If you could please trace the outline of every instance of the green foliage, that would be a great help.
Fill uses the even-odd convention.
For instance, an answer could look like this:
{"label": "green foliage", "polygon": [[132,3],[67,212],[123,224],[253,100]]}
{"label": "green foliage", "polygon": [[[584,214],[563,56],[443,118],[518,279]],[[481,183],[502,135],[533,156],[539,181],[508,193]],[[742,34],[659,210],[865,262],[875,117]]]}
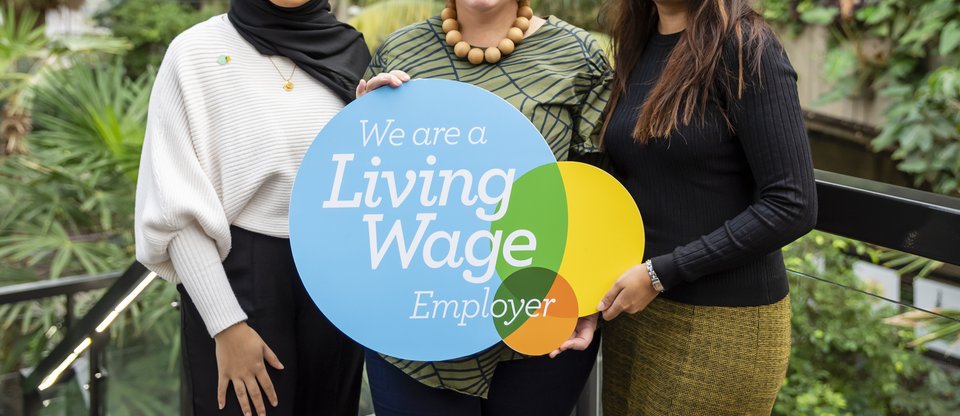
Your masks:
{"label": "green foliage", "polygon": [[[0,159],[0,194],[17,204],[0,204],[0,262],[5,270],[15,270],[25,281],[28,276],[56,279],[65,275],[98,273],[124,269],[132,260],[133,202],[136,164],[140,149],[151,83],[149,77],[127,78],[119,62],[98,65],[86,64],[52,72],[43,85],[37,87],[34,96],[36,127],[31,136],[31,153]],[[5,333],[18,333],[19,337],[3,340],[0,366],[7,370],[33,364],[59,337],[59,317],[64,315],[62,299],[7,305],[0,309],[0,329]],[[83,308],[96,297],[82,296],[77,299],[78,307]],[[161,298],[160,304],[169,304],[174,295],[168,291]]]}
{"label": "green foliage", "polygon": [[[791,276],[791,295],[793,318],[793,350],[787,379],[780,393],[774,413],[780,415],[949,415],[960,413],[960,375],[946,373],[907,345],[915,339],[913,331],[888,325],[883,320],[897,314],[895,305],[884,303],[874,298],[806,277]],[[822,276],[834,282],[861,289],[869,289],[852,274],[854,258],[845,254],[852,250],[873,255],[872,250],[861,244],[815,232],[789,246],[785,252],[788,269],[816,276]]]}
{"label": "green foliage", "polygon": [[226,11],[226,2],[206,2],[204,7],[198,10],[179,0],[113,0],[110,6],[96,15],[98,23],[110,29],[114,35],[129,40],[134,47],[126,56],[125,60],[131,73],[139,74],[159,65],[162,59],[166,46],[180,33],[190,27],[215,15]]}
{"label": "green foliage", "polygon": [[0,75],[0,100],[6,99],[24,88],[25,83],[29,80],[29,75],[18,70],[19,63],[24,59],[40,53],[46,46],[46,41],[43,27],[36,27],[38,15],[28,10],[22,12],[18,19],[14,19],[15,11],[12,7],[8,7],[0,12],[0,18],[4,23],[0,28],[0,67],[3,71]]}
{"label": "green foliage", "polygon": [[901,161],[898,166],[900,170],[913,174],[917,184],[929,183],[937,193],[960,194],[960,118],[960,67],[943,66],[927,76],[922,83],[911,89],[888,88],[885,93],[898,101],[887,110],[888,120],[893,120],[872,143],[876,150],[894,147],[893,157]]}
{"label": "green foliage", "polygon": [[4,23],[0,28],[0,90],[0,103],[2,107],[0,118],[0,154],[18,154],[26,151],[25,138],[31,127],[31,107],[33,87],[43,83],[46,76],[74,60],[85,59],[104,54],[119,54],[127,49],[128,44],[121,40],[105,36],[85,35],[74,35],[52,39],[45,38],[43,25],[39,24],[39,15],[27,9],[15,9],[12,5],[0,10],[0,18]]}
{"label": "green foliage", "polygon": [[598,19],[604,2],[592,0],[533,0],[531,5],[537,15],[545,17],[553,14],[569,23],[589,31],[603,32],[607,29],[601,26]]}
{"label": "green foliage", "polygon": [[872,142],[875,150],[894,149],[893,157],[900,161],[897,169],[914,175],[917,186],[927,186],[940,193],[960,195],[960,71],[960,0],[871,0],[856,8],[854,1],[794,0],[762,0],[760,4],[766,18],[797,31],[807,25],[826,26],[834,33],[825,70],[826,78],[835,85],[819,102],[832,101],[846,97],[876,94],[890,98],[893,103],[886,111],[881,134]]}
{"label": "green foliage", "polygon": [[387,0],[370,4],[362,9],[361,13],[349,20],[350,24],[363,33],[369,49],[373,54],[388,36],[395,31],[408,25],[423,21],[432,16],[438,15],[443,7],[443,2],[439,0]]}
{"label": "green foliage", "polygon": [[[96,66],[78,66],[50,75],[48,84],[37,91],[34,120],[37,127],[32,137],[32,143],[50,161],[59,166],[85,166],[107,164],[102,168],[110,174],[124,173],[129,180],[124,183],[102,183],[101,188],[117,190],[131,186],[135,181],[142,143],[145,132],[145,123],[152,80],[152,75],[142,75],[134,79],[128,78],[120,63]],[[112,229],[108,216],[103,218],[100,226],[104,229]]]}
{"label": "green foliage", "polygon": [[[119,320],[114,322],[110,330],[111,341],[105,351],[108,372],[106,400],[109,414],[155,416],[179,414],[180,377],[179,356],[179,315],[171,305],[175,290],[173,286],[163,282],[154,282]],[[63,379],[50,391],[52,400],[41,414],[58,415],[86,414],[87,405],[76,379]],[[27,346],[24,352],[39,358],[46,353],[45,342]],[[97,299],[102,292],[84,295],[83,303],[88,305]],[[50,301],[49,306],[57,306],[62,314],[62,306]],[[50,333],[59,334],[59,329]]]}
{"label": "green foliage", "polygon": [[[17,204],[0,204],[0,275],[6,284],[67,275],[122,270],[133,260],[133,211],[136,174],[153,76],[130,78],[120,60],[98,64],[88,61],[74,61],[70,67],[51,72],[42,84],[34,86],[35,130],[30,134],[30,153],[0,159],[0,197]],[[179,369],[175,366],[179,350],[179,320],[171,305],[177,297],[174,286],[157,281],[111,325],[111,349],[114,355],[111,376],[120,382],[110,384],[110,410],[119,414],[161,415],[175,412]],[[63,336],[62,318],[66,313],[62,298],[0,306],[0,333],[6,334],[0,342],[0,374],[35,364]],[[78,317],[99,299],[100,292],[78,294],[75,299]],[[152,353],[134,353],[152,347]],[[144,399],[142,391],[153,392]],[[72,409],[68,399],[64,409]]]}
{"label": "green foliage", "polygon": [[101,54],[121,54],[129,48],[128,42],[106,36],[94,35],[79,35],[49,39],[44,35],[45,27],[39,23],[39,15],[29,10],[16,10],[11,6],[0,8],[0,19],[5,23],[0,26],[0,99],[20,105],[21,101],[12,98],[29,89],[32,85],[42,82],[42,76],[58,68],[62,68],[63,63],[75,59],[87,58]]}
{"label": "green foliage", "polygon": [[115,270],[129,262],[135,170],[143,134],[150,83],[149,78],[128,79],[119,63],[100,67],[77,66],[51,74],[45,87],[38,88],[35,95],[36,127],[32,137],[32,154],[9,157],[0,164],[0,185],[18,204],[4,205],[0,210],[0,259],[9,264],[17,264],[42,276],[56,278],[66,273],[94,273]]}

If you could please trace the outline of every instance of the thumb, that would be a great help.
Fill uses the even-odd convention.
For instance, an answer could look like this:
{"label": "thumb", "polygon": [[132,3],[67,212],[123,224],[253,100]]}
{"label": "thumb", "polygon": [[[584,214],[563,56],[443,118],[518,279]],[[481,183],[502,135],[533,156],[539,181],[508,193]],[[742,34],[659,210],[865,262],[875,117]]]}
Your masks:
{"label": "thumb", "polygon": [[273,351],[264,343],[263,346],[263,355],[266,362],[271,366],[278,370],[283,370],[284,366],[283,365]]}
{"label": "thumb", "polygon": [[365,94],[366,90],[366,86],[367,82],[365,80],[361,79],[358,84],[355,94],[356,94],[356,98],[359,98]]}
{"label": "thumb", "polygon": [[605,311],[612,305],[614,301],[622,290],[620,286],[619,281],[614,284],[602,298],[597,307],[598,311]]}

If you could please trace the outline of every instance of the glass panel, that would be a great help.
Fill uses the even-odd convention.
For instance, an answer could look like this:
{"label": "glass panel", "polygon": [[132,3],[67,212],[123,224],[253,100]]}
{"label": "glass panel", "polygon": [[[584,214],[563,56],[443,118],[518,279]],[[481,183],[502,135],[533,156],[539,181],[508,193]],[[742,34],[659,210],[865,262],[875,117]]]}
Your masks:
{"label": "glass panel", "polygon": [[867,263],[847,253],[857,252],[870,258],[870,253],[861,251],[857,243],[818,233],[796,242],[785,251],[791,290],[793,341],[792,356],[786,381],[779,395],[774,414],[779,415],[955,415],[960,413],[960,372],[945,363],[943,353],[934,353],[920,336],[942,325],[958,325],[960,321],[947,315],[936,314],[898,302],[915,294],[913,301],[920,305],[918,293],[902,293],[901,277],[891,270]]}
{"label": "glass panel", "polygon": [[[103,364],[106,369],[105,390],[106,399],[105,414],[110,415],[168,415],[180,413],[181,375],[179,328],[179,314],[172,304],[154,309],[143,306],[150,303],[150,299],[141,299],[139,304],[111,326],[111,339],[107,346]],[[68,371],[58,383],[45,392],[40,416],[67,416],[89,414],[89,354],[85,353],[73,365],[74,371]],[[0,387],[5,394],[0,395],[0,415],[20,415],[19,373],[12,373],[0,377]],[[373,415],[373,411],[367,381],[364,375],[359,416]],[[155,296],[154,291],[145,296]]]}
{"label": "glass panel", "polygon": [[169,345],[141,343],[137,345],[121,348],[113,348],[108,351],[105,366],[107,370],[107,385],[106,390],[107,402],[106,415],[171,415],[180,413],[180,385],[181,367],[179,357],[179,348]]}
{"label": "glass panel", "polygon": [[89,410],[87,399],[89,398],[87,391],[83,389],[76,377],[70,377],[70,375],[65,375],[65,379],[59,383],[53,386],[45,392],[39,414],[41,416],[66,416],[83,415],[88,414]]}

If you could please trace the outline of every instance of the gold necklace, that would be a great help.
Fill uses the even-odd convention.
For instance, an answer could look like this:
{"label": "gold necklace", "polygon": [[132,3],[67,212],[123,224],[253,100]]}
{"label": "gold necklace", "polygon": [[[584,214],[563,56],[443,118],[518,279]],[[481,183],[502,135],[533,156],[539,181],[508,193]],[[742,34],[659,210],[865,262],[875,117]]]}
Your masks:
{"label": "gold necklace", "polygon": [[280,76],[285,81],[282,83],[282,87],[285,91],[289,92],[294,89],[294,83],[291,81],[297,68],[295,63],[289,77],[284,78],[283,74],[278,67],[274,61],[273,58],[268,56],[268,58],[275,68]]}
{"label": "gold necklace", "polygon": [[524,35],[529,28],[533,17],[533,11],[530,5],[530,0],[518,0],[518,6],[517,17],[512,26],[508,31],[505,38],[500,41],[497,46],[483,48],[475,47],[464,41],[457,18],[456,0],[446,0],[446,6],[441,13],[442,29],[446,35],[445,40],[448,45],[453,47],[455,55],[461,58],[466,58],[471,64],[478,65],[485,62],[492,64],[498,62],[503,56],[511,54],[516,49],[516,44],[520,43]]}

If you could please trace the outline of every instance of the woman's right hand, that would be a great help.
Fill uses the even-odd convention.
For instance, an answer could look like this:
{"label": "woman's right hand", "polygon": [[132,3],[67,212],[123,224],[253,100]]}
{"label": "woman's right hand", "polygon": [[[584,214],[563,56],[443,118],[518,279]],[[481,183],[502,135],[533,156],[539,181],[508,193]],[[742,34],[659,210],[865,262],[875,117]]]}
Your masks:
{"label": "woman's right hand", "polygon": [[219,374],[218,381],[218,405],[221,410],[225,407],[228,384],[232,383],[244,416],[251,416],[250,402],[251,400],[259,416],[266,416],[266,410],[261,389],[274,408],[278,405],[278,398],[266,369],[264,361],[279,371],[284,368],[277,357],[256,332],[243,321],[224,330],[215,336],[217,365]]}
{"label": "woman's right hand", "polygon": [[393,71],[381,73],[375,76],[368,81],[362,79],[360,80],[356,90],[356,98],[359,98],[368,93],[378,88],[388,85],[395,88],[401,86],[402,84],[411,80],[410,76],[404,72],[399,70],[393,70]]}

